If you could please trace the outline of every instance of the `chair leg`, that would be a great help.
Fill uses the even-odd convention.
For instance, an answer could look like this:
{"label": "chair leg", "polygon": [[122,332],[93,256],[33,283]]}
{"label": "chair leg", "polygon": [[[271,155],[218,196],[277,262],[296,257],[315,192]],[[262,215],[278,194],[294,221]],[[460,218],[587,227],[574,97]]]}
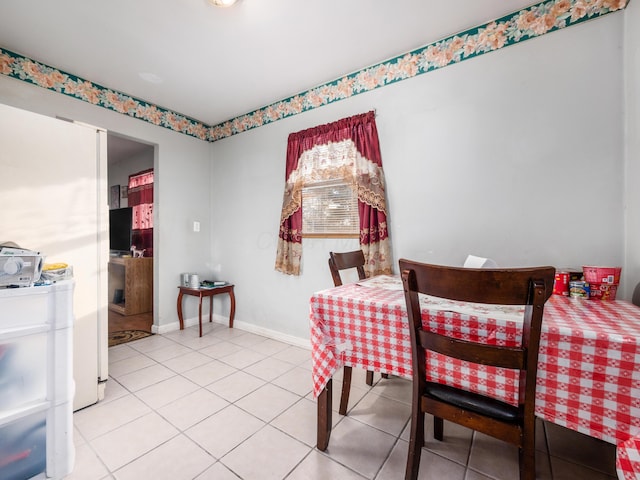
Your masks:
{"label": "chair leg", "polygon": [[424,445],[424,425],[425,415],[420,407],[419,402],[413,401],[412,411],[410,437],[406,469],[405,476],[405,480],[417,480],[421,456],[422,448]]}
{"label": "chair leg", "polygon": [[372,386],[373,384],[373,371],[367,371],[366,374],[366,383],[368,386]]}
{"label": "chair leg", "polygon": [[389,375],[385,373],[380,374],[382,375],[382,378],[388,379],[389,377]]}
{"label": "chair leg", "polygon": [[442,441],[443,439],[443,419],[439,417],[434,417],[434,438],[437,440]]}
{"label": "chair leg", "polygon": [[520,480],[535,480],[536,476],[535,451],[535,433],[532,435],[525,435],[523,446],[519,450],[519,458]]}
{"label": "chair leg", "polygon": [[341,397],[339,409],[339,415],[346,415],[347,410],[350,391],[351,380],[352,374],[352,367],[348,366],[344,366],[343,371],[343,379]]}

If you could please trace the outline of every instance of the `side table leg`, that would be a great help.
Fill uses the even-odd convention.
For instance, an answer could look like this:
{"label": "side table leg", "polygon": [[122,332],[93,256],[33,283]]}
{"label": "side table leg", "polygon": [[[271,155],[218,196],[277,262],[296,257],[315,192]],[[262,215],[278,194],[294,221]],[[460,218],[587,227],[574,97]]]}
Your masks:
{"label": "side table leg", "polygon": [[179,321],[180,326],[180,330],[184,330],[183,316],[182,303],[183,293],[184,292],[180,291],[178,296],[177,303],[177,310]]}
{"label": "side table leg", "polygon": [[210,298],[210,307],[209,318],[209,322],[212,323],[212,319],[213,305],[213,295],[212,295],[208,298]]}
{"label": "side table leg", "polygon": [[328,380],[327,384],[318,397],[317,402],[317,446],[318,450],[325,451],[328,446],[332,425],[332,379]]}
{"label": "side table leg", "polygon": [[229,328],[233,328],[233,325],[235,313],[235,306],[236,308],[235,301],[235,297],[233,288],[229,291],[230,301],[230,313],[229,324]]}

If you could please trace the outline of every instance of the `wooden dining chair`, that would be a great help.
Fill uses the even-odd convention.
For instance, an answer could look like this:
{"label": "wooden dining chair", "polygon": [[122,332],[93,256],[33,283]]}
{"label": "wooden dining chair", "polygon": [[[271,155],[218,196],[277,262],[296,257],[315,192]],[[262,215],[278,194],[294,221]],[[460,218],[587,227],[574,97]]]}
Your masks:
{"label": "wooden dining chair", "polygon": [[[365,261],[364,254],[362,250],[339,253],[335,252],[330,252],[328,262],[335,287],[343,285],[340,271],[352,269],[356,269],[359,280],[363,280],[367,277],[364,269]],[[352,371],[352,367],[348,366],[344,366],[343,371],[343,379],[341,397],[339,412],[342,415],[346,415],[350,390]],[[367,371],[366,376],[366,382],[368,386],[373,386],[373,371]],[[389,377],[386,373],[381,375],[385,378]]]}
{"label": "wooden dining chair", "polygon": [[[407,307],[412,347],[413,390],[410,440],[405,479],[415,480],[418,475],[421,452],[424,442],[424,424],[425,412],[434,415],[434,438],[443,440],[443,419],[453,422],[513,444],[519,448],[520,480],[535,480],[535,396],[538,353],[544,305],[552,292],[555,273],[554,267],[503,269],[473,269],[432,265],[401,259],[399,263]],[[497,346],[456,339],[423,329],[419,293],[458,301],[502,305],[524,305],[523,334],[518,347]],[[480,394],[458,389],[450,385],[427,382],[426,350],[473,363],[519,370],[519,394],[518,405],[514,406]]]}

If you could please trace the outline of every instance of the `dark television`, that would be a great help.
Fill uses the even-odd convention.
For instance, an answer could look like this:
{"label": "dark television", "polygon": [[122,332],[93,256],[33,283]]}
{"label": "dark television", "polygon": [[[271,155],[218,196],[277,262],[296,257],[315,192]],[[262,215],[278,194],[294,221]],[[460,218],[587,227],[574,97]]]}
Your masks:
{"label": "dark television", "polygon": [[132,243],[132,208],[129,207],[109,210],[109,226],[110,250],[118,252],[127,252],[130,250]]}

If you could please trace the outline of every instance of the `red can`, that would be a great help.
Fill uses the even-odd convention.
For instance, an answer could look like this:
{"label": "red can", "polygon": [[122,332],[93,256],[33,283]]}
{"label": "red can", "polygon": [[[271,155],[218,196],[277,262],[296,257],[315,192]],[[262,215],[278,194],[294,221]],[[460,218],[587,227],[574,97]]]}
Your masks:
{"label": "red can", "polygon": [[555,277],[553,292],[553,294],[561,295],[565,296],[569,296],[569,289],[570,273],[567,271],[563,271],[561,272],[556,272]]}

